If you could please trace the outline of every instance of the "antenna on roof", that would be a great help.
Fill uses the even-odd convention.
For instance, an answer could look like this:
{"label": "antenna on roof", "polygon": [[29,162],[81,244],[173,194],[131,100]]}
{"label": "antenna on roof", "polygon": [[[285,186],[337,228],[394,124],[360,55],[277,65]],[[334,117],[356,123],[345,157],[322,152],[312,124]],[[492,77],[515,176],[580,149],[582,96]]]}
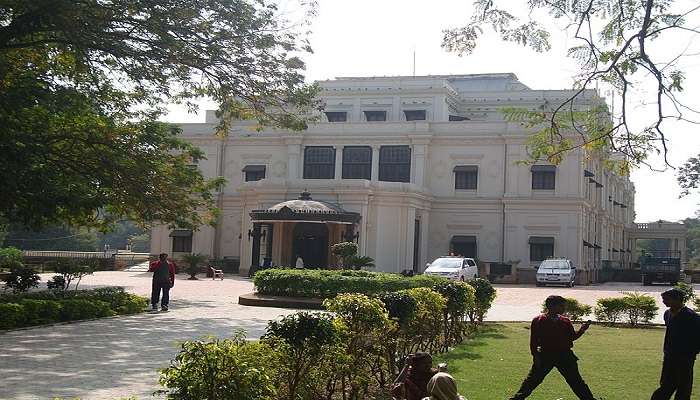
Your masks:
{"label": "antenna on roof", "polygon": [[417,76],[416,75],[416,53],[415,48],[414,46],[413,57],[413,77]]}

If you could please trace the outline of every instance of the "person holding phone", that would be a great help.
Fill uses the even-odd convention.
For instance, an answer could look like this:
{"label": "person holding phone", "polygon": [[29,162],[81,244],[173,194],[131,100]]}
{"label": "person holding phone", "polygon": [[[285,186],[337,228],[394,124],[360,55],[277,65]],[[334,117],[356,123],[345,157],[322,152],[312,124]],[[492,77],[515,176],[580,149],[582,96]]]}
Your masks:
{"label": "person holding phone", "polygon": [[393,399],[402,400],[420,400],[428,396],[428,392],[427,387],[430,380],[438,371],[432,367],[432,359],[431,354],[420,352],[419,353],[411,354],[405,359],[404,367],[392,384],[391,391]]}
{"label": "person holding phone", "polygon": [[555,366],[578,398],[582,400],[595,400],[590,389],[581,376],[577,364],[578,359],[572,350],[574,341],[581,337],[590,326],[590,320],[583,324],[577,332],[570,320],[562,315],[565,311],[566,300],[562,297],[553,295],[545,300],[546,313],[534,318],[531,325],[530,348],[533,358],[533,364],[528,375],[516,394],[512,396],[510,400],[519,400],[526,399],[544,379]]}

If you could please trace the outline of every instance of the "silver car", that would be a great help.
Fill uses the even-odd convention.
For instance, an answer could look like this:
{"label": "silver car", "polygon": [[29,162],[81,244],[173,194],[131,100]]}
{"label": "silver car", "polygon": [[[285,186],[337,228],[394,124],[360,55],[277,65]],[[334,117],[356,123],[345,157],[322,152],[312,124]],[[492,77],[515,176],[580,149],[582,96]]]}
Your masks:
{"label": "silver car", "polygon": [[547,284],[562,284],[572,288],[575,285],[576,269],[570,260],[561,258],[551,258],[542,261],[537,271],[536,278],[536,282],[537,286],[543,286]]}

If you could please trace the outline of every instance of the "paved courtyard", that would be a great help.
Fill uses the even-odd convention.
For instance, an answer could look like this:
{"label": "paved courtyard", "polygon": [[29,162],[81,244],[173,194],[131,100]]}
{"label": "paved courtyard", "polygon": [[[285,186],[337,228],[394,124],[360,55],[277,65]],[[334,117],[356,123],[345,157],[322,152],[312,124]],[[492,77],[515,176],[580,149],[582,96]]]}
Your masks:
{"label": "paved courtyard", "polygon": [[[253,291],[252,283],[247,279],[227,276],[224,281],[201,280],[188,281],[180,274],[171,295],[171,309],[170,313],[144,314],[0,333],[3,350],[0,354],[0,399],[43,399],[57,397],[91,399],[110,399],[134,395],[141,399],[148,398],[157,388],[157,369],[165,367],[176,354],[181,341],[209,336],[225,337],[240,329],[247,331],[250,338],[260,337],[268,321],[295,311],[286,309],[246,307],[237,304],[238,295]],[[528,320],[537,313],[544,298],[553,293],[576,298],[584,303],[593,304],[597,298],[619,295],[620,291],[641,291],[657,296],[667,287],[643,287],[631,284],[605,284],[605,285],[569,288],[541,288],[523,285],[498,285],[498,298],[487,319],[494,321],[511,321]],[[148,296],[150,291],[150,274],[139,272],[100,272],[84,279],[81,287],[119,285],[134,293]],[[44,282],[51,274],[42,277]],[[700,291],[700,285],[695,285],[696,290]]]}

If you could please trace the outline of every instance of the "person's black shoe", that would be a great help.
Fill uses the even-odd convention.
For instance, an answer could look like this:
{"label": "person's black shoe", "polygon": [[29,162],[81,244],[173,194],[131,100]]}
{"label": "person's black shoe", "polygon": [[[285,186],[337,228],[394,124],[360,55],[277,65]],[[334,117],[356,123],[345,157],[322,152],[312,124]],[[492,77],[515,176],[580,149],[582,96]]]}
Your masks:
{"label": "person's black shoe", "polygon": [[168,306],[162,306],[161,309],[162,312],[166,312],[169,311]]}

